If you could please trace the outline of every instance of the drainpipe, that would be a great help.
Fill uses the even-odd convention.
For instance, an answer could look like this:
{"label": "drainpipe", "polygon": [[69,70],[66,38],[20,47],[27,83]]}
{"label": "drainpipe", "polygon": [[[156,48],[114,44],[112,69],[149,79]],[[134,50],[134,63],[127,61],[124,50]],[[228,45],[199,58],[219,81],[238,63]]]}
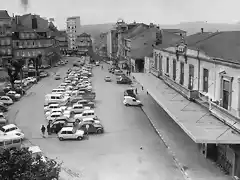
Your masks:
{"label": "drainpipe", "polygon": [[200,50],[198,48],[197,52],[198,66],[198,93],[200,90],[200,61],[199,54]]}

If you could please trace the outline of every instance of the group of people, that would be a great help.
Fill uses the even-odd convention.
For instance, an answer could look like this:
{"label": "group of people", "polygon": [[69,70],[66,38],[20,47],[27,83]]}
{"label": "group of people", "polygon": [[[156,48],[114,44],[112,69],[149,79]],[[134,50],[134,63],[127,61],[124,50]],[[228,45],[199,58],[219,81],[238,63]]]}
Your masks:
{"label": "group of people", "polygon": [[[50,123],[50,121],[47,126],[48,127],[46,128],[43,124],[41,127],[41,132],[43,137],[45,138],[45,134],[46,130],[47,129],[48,136],[49,135],[53,134],[52,133]],[[63,125],[61,123],[57,123],[55,128],[55,132],[56,134],[62,129]]]}

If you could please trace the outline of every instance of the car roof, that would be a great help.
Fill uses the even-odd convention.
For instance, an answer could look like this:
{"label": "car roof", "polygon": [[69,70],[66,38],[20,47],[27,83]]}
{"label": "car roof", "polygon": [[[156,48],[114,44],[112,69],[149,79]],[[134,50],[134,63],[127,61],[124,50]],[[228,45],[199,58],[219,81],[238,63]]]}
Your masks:
{"label": "car roof", "polygon": [[17,126],[13,124],[9,124],[4,126],[1,128],[8,129],[13,127],[17,127]]}
{"label": "car roof", "polygon": [[83,118],[83,121],[94,120],[93,118],[87,117],[88,118]]}
{"label": "car roof", "polygon": [[61,115],[61,112],[53,112],[51,115],[51,116],[54,115]]}
{"label": "car roof", "polygon": [[2,112],[0,112],[0,115],[4,115],[4,113]]}
{"label": "car roof", "polygon": [[50,106],[59,106],[59,104],[55,103],[51,104],[48,105]]}
{"label": "car roof", "polygon": [[73,129],[73,127],[64,127],[60,130],[63,131],[72,131]]}
{"label": "car roof", "polygon": [[84,110],[83,114],[84,113],[94,113],[94,110]]}
{"label": "car roof", "polygon": [[56,108],[51,111],[57,112],[55,111],[62,111],[62,109],[60,108]]}
{"label": "car roof", "polygon": [[74,104],[73,107],[78,106],[83,107],[83,105],[81,104]]}

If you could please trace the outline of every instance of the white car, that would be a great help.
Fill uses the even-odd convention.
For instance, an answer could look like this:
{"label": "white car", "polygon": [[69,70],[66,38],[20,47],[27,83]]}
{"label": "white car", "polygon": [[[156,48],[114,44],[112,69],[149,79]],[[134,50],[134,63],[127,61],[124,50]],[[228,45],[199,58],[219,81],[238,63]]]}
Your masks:
{"label": "white car", "polygon": [[60,107],[60,105],[56,103],[57,104],[51,104],[47,106],[44,107],[44,112],[51,111],[52,109],[56,109]]}
{"label": "white car", "polygon": [[21,95],[17,93],[15,92],[17,91],[9,91],[9,92],[5,94],[8,96],[12,96],[17,99],[21,98]]}
{"label": "white car", "polygon": [[59,112],[55,112],[51,114],[46,118],[47,120],[48,121],[53,121],[58,118],[62,116],[62,113]]}
{"label": "white car", "polygon": [[67,139],[73,139],[82,140],[84,137],[84,131],[82,130],[77,130],[73,127],[63,127],[58,134],[58,137],[60,141]]}
{"label": "white car", "polygon": [[134,98],[135,97],[128,96],[124,96],[123,104],[126,106],[142,106],[142,105],[141,101]]}
{"label": "white car", "polygon": [[34,77],[30,77],[26,78],[26,80],[32,83],[36,83],[37,81],[38,80]]}
{"label": "white car", "polygon": [[58,108],[54,108],[46,112],[45,115],[47,117],[51,115],[53,113],[61,113],[62,114],[63,113],[63,109],[59,107]]}
{"label": "white car", "polygon": [[14,134],[18,136],[22,139],[24,139],[24,134],[22,132],[16,125],[12,124],[10,124],[0,127],[0,134],[5,135],[12,135]]}
{"label": "white car", "polygon": [[72,111],[70,110],[66,110],[64,111],[62,116],[69,118],[71,117],[72,113]]}
{"label": "white car", "polygon": [[1,102],[5,105],[12,105],[13,104],[13,100],[8,96],[1,96],[0,98],[0,102]]}
{"label": "white car", "polygon": [[81,122],[89,122],[97,124],[100,124],[100,120],[96,120],[92,118],[83,118]]}
{"label": "white car", "polygon": [[75,113],[73,114],[81,114],[84,110],[84,108],[82,104],[74,104],[73,106],[68,108],[67,110],[71,110],[70,111]]}

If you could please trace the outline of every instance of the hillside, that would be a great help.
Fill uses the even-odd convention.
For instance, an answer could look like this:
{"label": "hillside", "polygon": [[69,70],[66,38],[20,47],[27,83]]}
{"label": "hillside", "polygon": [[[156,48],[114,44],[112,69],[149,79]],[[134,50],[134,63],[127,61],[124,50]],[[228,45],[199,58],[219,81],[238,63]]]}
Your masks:
{"label": "hillside", "polygon": [[184,22],[186,23],[182,23],[174,25],[160,25],[161,28],[166,29],[181,29],[187,31],[187,35],[195,34],[196,33],[201,31],[201,27],[202,29],[203,27],[205,32],[210,31],[208,32],[225,31],[239,31],[240,29],[240,25],[239,23],[235,24],[219,23],[215,23],[197,22]]}

